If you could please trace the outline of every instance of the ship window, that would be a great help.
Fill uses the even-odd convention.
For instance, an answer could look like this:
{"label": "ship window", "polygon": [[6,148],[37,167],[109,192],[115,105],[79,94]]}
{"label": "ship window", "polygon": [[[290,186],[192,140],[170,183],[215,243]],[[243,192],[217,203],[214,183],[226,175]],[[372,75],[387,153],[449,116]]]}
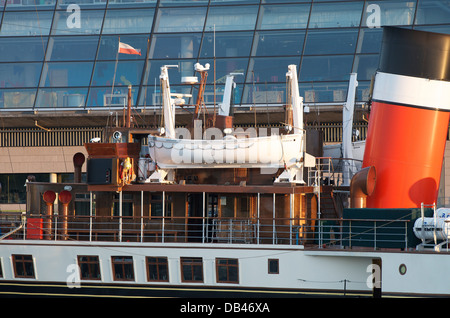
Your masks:
{"label": "ship window", "polygon": [[83,280],[100,280],[101,278],[99,259],[98,256],[78,256],[78,264],[80,268],[80,279]]}
{"label": "ship window", "polygon": [[168,282],[169,281],[168,270],[168,261],[167,257],[146,257],[147,271],[147,280],[150,281],[164,281]]}
{"label": "ship window", "polygon": [[279,274],[279,259],[269,259],[268,262],[268,273],[271,274]]}
{"label": "ship window", "polygon": [[[162,194],[151,194],[151,216],[154,217],[159,217],[163,216],[163,199]],[[169,217],[173,216],[172,215],[172,195],[168,194],[166,194],[164,202],[165,204],[164,216]]]}
{"label": "ship window", "polygon": [[[133,198],[132,194],[126,193],[124,193],[122,199],[122,216],[133,216]],[[120,212],[120,201],[119,194],[114,194],[113,203],[113,215],[115,216],[119,216]]]}
{"label": "ship window", "polygon": [[238,271],[239,273],[238,259],[229,259],[217,258],[216,261],[216,278],[218,283],[239,283],[239,278]]}
{"label": "ship window", "polygon": [[187,257],[181,257],[181,261],[182,281],[185,282],[203,282],[203,263],[202,258],[194,257],[193,258]]}
{"label": "ship window", "polygon": [[32,255],[12,255],[14,267],[14,273],[16,278],[35,278],[34,269],[34,265]]}
{"label": "ship window", "polygon": [[113,274],[114,280],[121,280],[134,281],[134,279],[133,258],[129,256],[112,256],[112,262]]}

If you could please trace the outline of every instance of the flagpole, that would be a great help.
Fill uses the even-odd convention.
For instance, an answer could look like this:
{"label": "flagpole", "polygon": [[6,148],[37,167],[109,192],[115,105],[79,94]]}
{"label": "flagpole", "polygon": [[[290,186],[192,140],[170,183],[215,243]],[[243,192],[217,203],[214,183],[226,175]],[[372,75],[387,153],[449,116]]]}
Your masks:
{"label": "flagpole", "polygon": [[214,72],[214,87],[213,85],[214,92],[213,97],[214,95],[214,104],[213,121],[213,126],[215,126],[216,118],[216,54],[215,50],[216,46],[215,41],[215,25],[214,23],[213,36],[213,54]]}
{"label": "flagpole", "polygon": [[113,98],[113,94],[115,82],[116,73],[117,69],[118,61],[119,52],[120,44],[120,36],[117,38],[119,39],[118,44],[118,46],[116,54],[115,68],[114,69],[113,79],[111,93],[110,108]]}

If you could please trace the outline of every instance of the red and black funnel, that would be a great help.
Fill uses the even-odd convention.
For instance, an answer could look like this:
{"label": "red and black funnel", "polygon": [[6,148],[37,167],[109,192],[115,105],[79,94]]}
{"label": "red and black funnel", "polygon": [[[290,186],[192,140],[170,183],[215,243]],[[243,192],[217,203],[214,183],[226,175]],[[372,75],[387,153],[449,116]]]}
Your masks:
{"label": "red and black funnel", "polygon": [[363,163],[363,167],[375,166],[377,175],[377,184],[374,191],[367,199],[367,208],[407,208],[420,207],[421,203],[430,204],[436,202],[449,123],[450,109],[450,35],[390,27],[385,27],[380,58],[379,68],[375,77],[371,111]]}

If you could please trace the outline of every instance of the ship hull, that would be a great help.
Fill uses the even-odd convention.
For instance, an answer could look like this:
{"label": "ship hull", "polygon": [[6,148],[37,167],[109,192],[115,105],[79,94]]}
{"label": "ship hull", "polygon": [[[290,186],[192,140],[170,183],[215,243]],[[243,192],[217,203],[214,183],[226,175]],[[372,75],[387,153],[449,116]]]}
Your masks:
{"label": "ship hull", "polygon": [[[191,244],[187,245],[172,243],[124,243],[104,242],[87,243],[73,242],[49,242],[31,240],[20,242],[1,242],[0,255],[2,262],[2,277],[0,281],[0,296],[5,297],[177,297],[237,298],[282,297],[370,297],[374,295],[389,296],[450,296],[450,279],[442,275],[440,269],[450,267],[450,256],[444,253],[357,251],[351,251],[343,249],[306,249],[299,245],[286,246],[239,244]],[[80,280],[78,274],[73,271],[73,266],[80,255],[98,255],[101,278],[97,280]],[[149,282],[145,258],[148,256],[168,257],[168,280],[164,282]],[[134,278],[129,281],[115,281],[111,258],[118,255],[132,257]],[[201,259],[203,279],[199,282],[184,282],[181,261],[182,257],[195,257]],[[217,282],[218,271],[216,265],[217,259],[236,259],[238,264],[238,281],[222,283]],[[13,262],[14,255],[33,255],[34,278],[17,278]],[[279,267],[277,273],[268,273],[268,260],[278,260]]]}

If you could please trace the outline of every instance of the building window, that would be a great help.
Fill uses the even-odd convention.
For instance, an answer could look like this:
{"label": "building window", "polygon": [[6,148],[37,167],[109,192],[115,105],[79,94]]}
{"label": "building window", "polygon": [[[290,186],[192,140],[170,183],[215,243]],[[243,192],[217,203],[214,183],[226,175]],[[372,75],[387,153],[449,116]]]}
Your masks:
{"label": "building window", "polygon": [[203,263],[202,258],[198,258],[194,257],[195,258],[185,257],[181,257],[182,282],[203,282]]}
{"label": "building window", "polygon": [[279,274],[279,259],[269,259],[268,262],[268,273],[271,274]]}
{"label": "building window", "polygon": [[98,256],[78,256],[78,264],[80,268],[80,279],[83,280],[100,280],[101,278],[99,259]]}
{"label": "building window", "polygon": [[218,283],[239,283],[239,276],[238,271],[239,273],[238,259],[227,259],[217,258],[216,261],[216,278]]}
{"label": "building window", "polygon": [[168,282],[169,280],[168,267],[168,261],[167,257],[146,257],[147,271],[147,280],[150,281],[163,281]]}
{"label": "building window", "polygon": [[131,256],[112,256],[112,262],[113,274],[114,280],[127,281],[134,281],[134,277],[133,260]]}
{"label": "building window", "polygon": [[16,278],[35,278],[34,267],[34,265],[32,255],[12,255],[13,262],[14,266],[14,274]]}

